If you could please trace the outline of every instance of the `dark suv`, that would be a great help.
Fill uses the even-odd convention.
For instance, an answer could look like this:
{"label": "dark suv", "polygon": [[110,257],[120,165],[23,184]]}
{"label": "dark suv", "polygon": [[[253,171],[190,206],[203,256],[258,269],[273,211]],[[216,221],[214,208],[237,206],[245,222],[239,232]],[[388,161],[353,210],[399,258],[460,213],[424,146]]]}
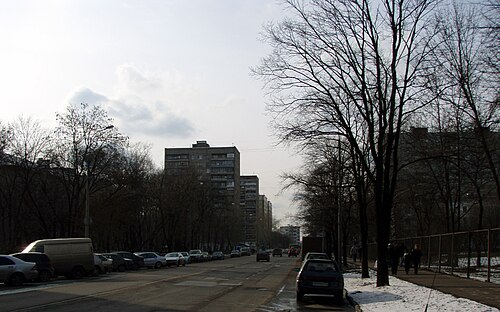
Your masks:
{"label": "dark suv", "polygon": [[273,256],[278,256],[282,257],[282,254],[283,252],[281,248],[277,248],[273,249],[272,256],[275,257]]}
{"label": "dark suv", "polygon": [[132,269],[137,270],[144,266],[144,258],[141,256],[136,255],[130,252],[124,251],[117,251],[113,253],[115,253],[118,254],[124,258],[126,259],[130,259],[134,262],[133,263]]}
{"label": "dark suv", "polygon": [[46,282],[50,280],[54,275],[54,269],[51,263],[50,259],[45,253],[33,252],[26,253],[20,253],[12,254],[11,256],[15,257],[22,260],[26,262],[32,262],[36,263],[38,274],[37,280],[41,282]]}

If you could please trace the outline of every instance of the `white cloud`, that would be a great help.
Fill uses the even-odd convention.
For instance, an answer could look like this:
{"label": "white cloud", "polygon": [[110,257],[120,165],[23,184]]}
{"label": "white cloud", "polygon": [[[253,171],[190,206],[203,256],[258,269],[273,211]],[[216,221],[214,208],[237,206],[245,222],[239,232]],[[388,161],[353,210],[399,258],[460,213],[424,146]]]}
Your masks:
{"label": "white cloud", "polygon": [[171,106],[164,99],[172,98],[163,80],[158,76],[143,73],[130,65],[122,65],[117,69],[118,83],[111,94],[105,95],[93,90],[88,87],[82,86],[72,91],[68,98],[67,103],[76,104],[84,102],[93,105],[102,105],[117,124],[122,132],[127,135],[131,134],[149,137],[173,137],[180,138],[189,137],[195,130],[192,122],[183,111],[178,109],[174,100]]}

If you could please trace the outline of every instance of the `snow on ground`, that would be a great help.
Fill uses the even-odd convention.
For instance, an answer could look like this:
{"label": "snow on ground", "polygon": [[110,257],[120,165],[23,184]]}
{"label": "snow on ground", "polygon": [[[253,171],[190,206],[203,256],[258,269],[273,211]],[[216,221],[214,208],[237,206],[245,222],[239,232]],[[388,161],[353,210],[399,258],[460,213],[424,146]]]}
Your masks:
{"label": "snow on ground", "polygon": [[[391,286],[380,287],[376,287],[376,273],[371,271],[370,278],[365,279],[361,279],[361,274],[357,273],[344,273],[345,287],[350,295],[360,306],[363,312],[411,311],[444,312],[458,311],[493,312],[499,312],[497,308],[492,307],[463,298],[459,298],[431,289],[410,283],[391,276],[389,282]],[[425,309],[428,302],[427,311]]]}

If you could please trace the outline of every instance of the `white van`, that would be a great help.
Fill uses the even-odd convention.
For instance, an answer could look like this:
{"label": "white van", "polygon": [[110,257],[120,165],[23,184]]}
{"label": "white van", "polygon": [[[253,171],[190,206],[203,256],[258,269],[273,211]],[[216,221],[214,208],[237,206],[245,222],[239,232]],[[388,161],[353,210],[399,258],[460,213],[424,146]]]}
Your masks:
{"label": "white van", "polygon": [[22,252],[40,252],[48,255],[54,268],[54,276],[62,275],[71,278],[77,279],[86,276],[94,270],[94,256],[91,238],[60,238],[58,239],[46,239],[34,241],[25,248]]}

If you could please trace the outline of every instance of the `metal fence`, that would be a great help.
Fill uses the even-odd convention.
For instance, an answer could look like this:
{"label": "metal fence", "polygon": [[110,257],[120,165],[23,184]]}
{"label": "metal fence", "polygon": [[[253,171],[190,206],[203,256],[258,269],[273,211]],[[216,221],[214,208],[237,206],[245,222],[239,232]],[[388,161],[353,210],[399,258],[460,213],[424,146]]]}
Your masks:
{"label": "metal fence", "polygon": [[[410,251],[416,243],[419,245],[422,251],[421,267],[429,270],[456,275],[469,278],[475,278],[491,282],[500,283],[500,228],[462,232],[407,238],[395,239],[391,241],[403,245]],[[375,261],[376,255],[376,244],[370,244],[369,249],[370,258]]]}

